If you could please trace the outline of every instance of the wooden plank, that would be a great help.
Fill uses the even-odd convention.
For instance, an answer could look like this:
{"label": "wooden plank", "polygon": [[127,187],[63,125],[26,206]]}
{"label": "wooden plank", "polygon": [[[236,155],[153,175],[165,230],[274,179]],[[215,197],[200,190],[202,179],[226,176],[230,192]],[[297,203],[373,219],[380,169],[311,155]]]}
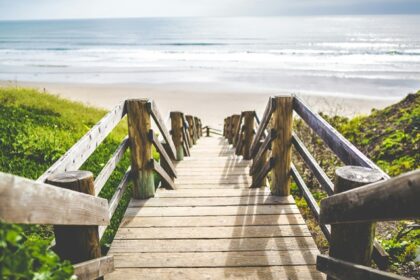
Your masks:
{"label": "wooden plank", "polygon": [[317,255],[317,268],[318,270],[327,274],[335,279],[346,280],[362,279],[365,280],[409,280],[407,278],[394,274],[382,271],[365,266],[343,261],[338,259],[322,255]]}
{"label": "wooden plank", "polygon": [[160,155],[160,156],[164,158],[167,163],[169,168],[166,171],[176,178],[177,176],[175,169],[175,167],[172,162],[172,160],[167,153],[165,149],[158,139],[156,135],[153,130],[150,130],[149,133],[149,138],[152,142],[156,148]]}
{"label": "wooden plank", "polygon": [[203,179],[191,177],[189,178],[180,178],[176,180],[176,183],[182,185],[192,185],[215,184],[243,184],[250,185],[252,180],[248,175],[244,176],[240,176],[242,177],[236,176],[208,178],[201,178]]}
{"label": "wooden plank", "polygon": [[332,195],[334,192],[334,185],[332,182],[316,161],[312,156],[303,143],[294,132],[292,135],[292,143],[304,161],[307,166],[312,172],[322,187],[327,193],[328,195]]}
{"label": "wooden plank", "polygon": [[112,248],[109,254],[122,253],[147,253],[158,252],[162,253],[167,252],[222,252],[245,251],[277,251],[317,249],[316,245],[311,237],[271,237],[267,238],[252,238],[232,240],[233,239],[194,239],[187,242],[182,239],[145,240],[137,239],[123,240],[125,239],[117,239],[113,241]]}
{"label": "wooden plank", "polygon": [[251,197],[221,197],[207,198],[209,197],[193,198],[187,199],[183,197],[179,198],[156,198],[145,200],[138,200],[134,199],[130,201],[129,207],[153,207],[196,206],[221,206],[244,205],[264,205],[295,204],[294,200],[291,196],[287,197],[271,196],[255,196]]}
{"label": "wooden plank", "polygon": [[45,172],[36,180],[39,182],[44,182],[52,174],[75,170],[79,169],[99,145],[120,121],[126,115],[125,102],[123,102],[115,107],[107,114],[94,126],[75,144]]}
{"label": "wooden plank", "polygon": [[312,265],[316,263],[316,258],[317,250],[303,250],[299,251],[282,251],[274,252],[270,251],[234,252],[216,252],[194,253],[145,253],[141,254],[129,253],[124,254],[120,253],[114,255],[115,265],[118,268],[128,267],[126,268],[139,267],[149,268],[170,267],[238,267],[263,266],[286,265]]}
{"label": "wooden plank", "polygon": [[251,184],[240,183],[236,184],[211,184],[191,185],[182,185],[177,183],[177,189],[234,189],[249,188]]}
{"label": "wooden plank", "polygon": [[257,150],[258,144],[271,118],[272,113],[275,108],[275,106],[272,98],[270,97],[267,105],[263,115],[262,119],[252,143],[250,151],[251,151],[251,157],[253,158],[257,152]]}
{"label": "wooden plank", "polygon": [[124,217],[120,227],[164,227],[188,227],[211,226],[255,226],[262,225],[289,225],[300,224],[304,226],[305,222],[300,214],[283,214],[281,215],[272,215],[238,216],[240,217],[232,216],[206,216],[205,218],[198,216],[193,217],[189,216],[179,217]]}
{"label": "wooden plank", "polygon": [[298,172],[293,163],[291,166],[291,174],[294,180],[294,181],[302,193],[311,211],[315,218],[318,222],[319,226],[327,240],[330,240],[331,236],[331,228],[323,223],[319,222],[320,213],[320,209],[317,202],[316,201],[309,189],[306,185],[303,179]]}
{"label": "wooden plank", "polygon": [[276,136],[276,132],[274,129],[270,129],[270,130],[267,136],[264,140],[264,141],[258,150],[258,151],[254,158],[253,163],[250,170],[250,174],[254,174],[257,170],[255,170],[255,168],[261,160],[261,158],[266,151],[270,148],[272,142],[275,138]]}
{"label": "wooden plank", "polygon": [[190,146],[189,142],[191,141],[187,130],[185,129],[187,128],[183,128],[182,131],[182,140],[183,138],[182,144],[184,151],[184,152],[186,156],[190,156],[191,155],[190,150]]}
{"label": "wooden plank", "polygon": [[120,280],[122,279],[129,280],[146,279],[144,280],[157,279],[169,279],[173,280],[177,279],[182,280],[213,280],[228,279],[232,280],[253,279],[288,279],[311,280],[320,280],[325,279],[321,273],[317,272],[314,265],[307,266],[282,266],[260,267],[248,267],[232,268],[228,267],[214,268],[154,268],[148,269],[130,268],[118,269],[106,278],[108,280]]}
{"label": "wooden plank", "polygon": [[420,216],[420,170],[416,170],[385,181],[381,181],[364,186],[356,189],[332,196],[321,201],[321,222],[334,224],[339,223],[376,221],[398,220],[403,219],[418,219]]}
{"label": "wooden plank", "polygon": [[320,137],[335,154],[347,165],[355,165],[372,168],[381,171],[385,179],[391,178],[384,172],[351,143],[319,115],[311,111],[307,105],[302,102],[299,98],[295,96],[293,102],[293,107],[296,112]]}
{"label": "wooden plank", "polygon": [[131,170],[130,167],[126,172],[118,186],[113,196],[110,200],[109,205],[109,215],[111,219],[113,215],[114,214],[117,207],[130,182],[130,178]]}
{"label": "wooden plank", "polygon": [[98,196],[98,195],[116,167],[122,158],[129,145],[129,142],[128,135],[121,143],[117,148],[116,150],[107,163],[95,179],[94,183],[95,189],[95,195]]}
{"label": "wooden plank", "polygon": [[114,260],[113,256],[107,256],[98,258],[81,263],[74,265],[74,274],[78,280],[91,280],[96,279],[110,273],[114,271]]}
{"label": "wooden plank", "polygon": [[167,129],[158,109],[155,102],[150,100],[147,105],[148,105],[149,112],[154,120],[162,135],[165,141],[169,146],[170,149],[168,150],[170,158],[175,159],[176,157],[176,149],[168,130]]}
{"label": "wooden plank", "polygon": [[250,187],[252,188],[255,187],[260,187],[262,183],[265,179],[273,167],[275,163],[275,160],[272,156],[264,165],[262,169],[261,169],[256,177],[256,178],[252,183]]}
{"label": "wooden plank", "polygon": [[108,208],[108,202],[104,199],[95,197],[91,195],[84,194],[69,190],[59,188],[46,184],[0,172],[0,219],[5,222],[11,223],[34,224],[71,225],[109,225]]}
{"label": "wooden plank", "polygon": [[163,198],[168,197],[185,197],[183,198],[199,197],[250,197],[251,200],[253,196],[265,196],[270,195],[270,191],[266,188],[262,189],[256,188],[254,189],[224,189],[226,190],[220,189],[178,189],[175,191],[160,189],[157,192],[155,197],[159,197]]}
{"label": "wooden plank", "polygon": [[166,185],[164,185],[168,187],[173,190],[175,190],[176,189],[174,181],[172,179],[163,168],[162,168],[160,164],[153,159],[151,159],[150,162],[151,166],[156,173],[160,176],[163,181],[165,181]]}
{"label": "wooden plank", "polygon": [[306,225],[280,225],[268,226],[256,226],[234,227],[230,227],[226,226],[222,227],[175,227],[170,230],[162,230],[162,228],[120,228],[116,234],[115,239],[184,239],[188,240],[197,239],[237,238],[280,237],[310,237],[311,235]]}
{"label": "wooden plank", "polygon": [[153,216],[157,217],[162,216],[174,217],[181,216],[202,216],[235,215],[239,216],[242,215],[261,215],[284,214],[291,214],[300,213],[298,209],[295,205],[260,205],[258,206],[236,206],[214,207],[146,207],[142,208],[134,207],[127,208],[126,216]]}

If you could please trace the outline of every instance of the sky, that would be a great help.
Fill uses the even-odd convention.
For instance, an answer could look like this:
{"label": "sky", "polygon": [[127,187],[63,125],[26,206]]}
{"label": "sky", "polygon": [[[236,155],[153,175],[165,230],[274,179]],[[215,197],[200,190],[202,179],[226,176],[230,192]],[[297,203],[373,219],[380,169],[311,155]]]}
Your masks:
{"label": "sky", "polygon": [[354,14],[420,14],[420,0],[0,0],[0,20],[55,19],[90,18],[113,18],[138,17],[209,16],[262,16],[303,15],[331,15]]}

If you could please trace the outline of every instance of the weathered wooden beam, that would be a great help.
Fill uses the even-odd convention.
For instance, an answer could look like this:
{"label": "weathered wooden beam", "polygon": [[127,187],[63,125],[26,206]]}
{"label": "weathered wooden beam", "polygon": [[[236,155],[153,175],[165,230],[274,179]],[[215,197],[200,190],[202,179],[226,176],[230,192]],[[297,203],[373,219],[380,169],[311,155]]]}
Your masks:
{"label": "weathered wooden beam", "polygon": [[[362,265],[370,266],[375,232],[375,224],[368,222],[361,222],[363,223],[343,224],[335,224],[331,225],[331,232],[329,256]],[[335,193],[345,192],[354,188],[357,188],[365,184],[376,182],[382,179],[382,173],[379,171],[374,169],[357,166],[347,166],[336,169],[336,176]]]}
{"label": "weathered wooden beam", "polygon": [[298,97],[294,97],[293,102],[293,107],[295,111],[320,137],[335,154],[347,165],[355,165],[372,168],[380,171],[385,179],[391,178],[385,173],[342,135],[319,115],[311,111],[308,106],[303,103]]}
{"label": "weathered wooden beam", "polygon": [[133,197],[139,199],[149,198],[154,196],[155,192],[155,187],[153,171],[149,166],[148,163],[152,157],[152,143],[148,136],[149,131],[151,128],[151,113],[153,110],[151,106],[152,103],[148,100],[136,99],[126,100],[127,113],[128,115],[128,126],[130,143],[131,157],[131,177],[133,181]]}
{"label": "weathered wooden beam", "polygon": [[98,195],[116,167],[124,155],[129,145],[129,140],[128,135],[121,143],[117,148],[116,150],[107,163],[95,179],[94,183],[95,189],[95,196],[99,196]]}
{"label": "weathered wooden beam", "polygon": [[44,173],[36,180],[39,182],[44,182],[52,174],[76,170],[80,168],[83,164],[95,150],[98,145],[102,142],[126,114],[124,103],[121,103],[113,109],[107,114],[94,126],[74,145]]}
{"label": "weathered wooden beam", "polygon": [[[101,253],[100,242],[97,225],[83,226],[78,226],[54,225],[55,245],[55,252],[59,255],[62,260],[68,260],[73,264],[101,257]],[[61,188],[94,196],[95,194],[93,176],[91,172],[85,171],[70,171],[72,172],[57,173],[48,177],[46,181],[50,184],[57,186]],[[109,213],[106,209],[104,213]],[[74,213],[68,213],[71,215]]]}
{"label": "weathered wooden beam", "polygon": [[47,184],[0,172],[0,219],[5,222],[9,223],[32,224],[69,225],[109,225],[108,208],[107,200],[89,195],[76,192],[71,190],[61,189]]}
{"label": "weathered wooden beam", "polygon": [[156,148],[160,155],[160,159],[161,161],[165,161],[167,166],[165,169],[171,176],[176,178],[176,171],[175,167],[172,162],[172,161],[166,151],[162,144],[161,144],[153,130],[150,130],[149,133],[149,137],[152,142]]}
{"label": "weathered wooden beam", "polygon": [[271,176],[271,190],[274,195],[285,196],[290,195],[290,167],[291,163],[292,139],[293,105],[293,96],[277,96],[272,99],[275,105],[272,115],[273,124],[272,127],[276,130],[277,134],[276,138],[272,142],[272,156],[276,159]]}
{"label": "weathered wooden beam", "polygon": [[168,189],[176,190],[175,184],[173,180],[168,174],[160,165],[159,163],[152,159],[150,162],[150,164],[153,169],[161,178],[166,183],[165,186]]}
{"label": "weathered wooden beam", "polygon": [[302,142],[295,133],[292,133],[292,143],[297,151],[300,155],[309,169],[310,169],[322,187],[327,193],[328,195],[332,195],[334,191],[334,185],[310,153]]}
{"label": "weathered wooden beam", "polygon": [[235,147],[236,147],[239,140],[240,135],[242,131],[243,114],[242,112],[239,119],[239,121],[237,123],[236,128],[235,126],[234,137],[233,142]]}
{"label": "weathered wooden beam", "polygon": [[275,164],[276,159],[272,157],[268,159],[268,160],[264,165],[263,167],[256,176],[252,183],[250,187],[253,188],[261,187],[262,184],[265,179],[270,171],[271,171]]}
{"label": "weathered wooden beam", "polygon": [[318,224],[321,230],[328,241],[329,241],[331,237],[331,233],[330,232],[331,230],[329,226],[325,225],[325,223],[321,223],[319,219],[320,215],[320,209],[316,201],[303,179],[294,165],[293,163],[291,166],[291,174],[295,182],[302,194],[309,207],[310,208],[312,213],[318,222]]}
{"label": "weathered wooden beam", "polygon": [[231,134],[232,139],[232,143],[235,148],[237,142],[236,135],[238,129],[240,125],[240,120],[242,115],[234,114],[236,115],[232,115],[232,136]]}
{"label": "weathered wooden beam", "polygon": [[270,129],[270,130],[267,136],[264,140],[264,141],[260,146],[257,153],[254,158],[253,161],[253,163],[250,170],[250,175],[254,174],[258,169],[257,168],[257,167],[261,161],[262,158],[264,158],[263,155],[267,152],[270,147],[272,142],[275,138],[276,137],[276,133],[275,129]]}
{"label": "weathered wooden beam", "polygon": [[78,280],[90,280],[97,279],[106,275],[114,271],[114,261],[113,256],[106,256],[104,257],[98,258],[84,262],[80,263],[74,265],[74,274]]}
{"label": "weathered wooden beam", "polygon": [[251,157],[254,157],[257,152],[258,144],[267,126],[270,121],[275,105],[272,97],[270,97],[267,105],[263,115],[262,119],[255,136],[254,138],[250,149]]}
{"label": "weathered wooden beam", "polygon": [[124,175],[116,189],[114,194],[112,198],[110,200],[108,209],[110,220],[114,214],[117,207],[122,197],[128,186],[130,181],[131,169],[129,168]]}
{"label": "weathered wooden beam", "polygon": [[251,156],[250,152],[251,146],[255,132],[254,131],[254,121],[255,111],[246,111],[242,113],[244,121],[244,125],[243,146],[243,158],[246,160],[250,160]]}
{"label": "weathered wooden beam", "polygon": [[194,126],[195,127],[193,116],[189,115],[187,115],[185,116],[188,123],[188,132],[189,136],[192,141],[192,145],[195,145],[196,143],[195,130]]}
{"label": "weathered wooden beam", "polygon": [[235,154],[238,155],[238,156],[243,154],[243,137],[244,127],[242,126],[240,130],[239,137],[238,135],[237,143],[235,149]]}
{"label": "weathered wooden beam", "polygon": [[166,143],[168,144],[169,148],[168,153],[169,151],[169,156],[174,159],[176,154],[176,149],[169,132],[165,125],[165,123],[154,101],[149,100],[148,104],[147,105],[149,112],[154,120],[162,135]]}
{"label": "weathered wooden beam", "polygon": [[332,196],[321,201],[321,221],[328,224],[379,221],[410,219],[416,219],[420,218],[420,170],[416,170],[385,181],[381,181],[360,187],[356,189]]}
{"label": "weathered wooden beam", "polygon": [[326,274],[334,279],[347,280],[353,280],[357,279],[364,280],[408,280],[408,278],[374,269],[369,267],[348,262],[335,258],[330,257],[323,255],[317,255],[317,270],[322,272]]}
{"label": "weathered wooden beam", "polygon": [[173,142],[175,146],[176,152],[176,160],[179,161],[183,160],[184,156],[183,139],[183,134],[184,124],[182,112],[172,112],[170,113],[171,123],[171,131]]}

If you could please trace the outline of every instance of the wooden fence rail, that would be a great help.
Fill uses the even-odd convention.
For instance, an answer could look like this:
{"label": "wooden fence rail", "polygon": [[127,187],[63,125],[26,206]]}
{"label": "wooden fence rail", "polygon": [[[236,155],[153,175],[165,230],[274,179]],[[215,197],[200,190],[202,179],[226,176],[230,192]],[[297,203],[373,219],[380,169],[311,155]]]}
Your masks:
{"label": "wooden fence rail", "polygon": [[[117,106],[108,113],[55,163],[35,181],[0,173],[0,220],[10,223],[37,224],[54,224],[55,242],[55,249],[61,258],[70,260],[75,266],[75,275],[80,279],[94,279],[99,278],[114,270],[112,256],[101,257],[99,242],[130,183],[133,183],[133,197],[144,198],[154,196],[155,189],[154,172],[161,177],[161,187],[175,189],[174,179],[177,176],[173,162],[183,159],[184,153],[189,156],[189,149],[202,135],[202,122],[197,116],[189,116],[190,124],[186,122],[185,115],[181,112],[171,112],[172,129],[170,134],[154,102],[146,99],[129,99]],[[128,134],[122,141],[98,175],[95,180],[90,172],[78,170],[127,114]],[[130,146],[131,166],[121,179],[109,203],[104,199],[97,197],[126,153]],[[160,155],[159,163],[152,156],[152,145]],[[151,128],[153,120],[158,130],[157,134]],[[163,137],[163,143],[159,139],[158,134]],[[190,133],[186,133],[189,128]]]}
{"label": "wooden fence rail", "polygon": [[[312,212],[317,219],[321,229],[328,241],[331,237],[331,228],[320,220],[320,208],[300,174],[291,162],[291,151],[293,146],[303,161],[328,195],[334,195],[334,185],[296,134],[292,132],[292,119],[294,110],[309,126],[345,164],[355,164],[359,166],[372,168],[380,173],[382,179],[390,178],[370,160],[323,119],[317,114],[312,112],[301,100],[294,96],[278,96],[270,97],[261,120],[254,114],[257,127],[254,137],[246,136],[253,139],[248,151],[253,160],[250,170],[253,180],[251,187],[259,187],[267,182],[266,176],[270,176],[269,184],[273,194],[284,195],[289,195],[289,181],[291,176],[302,193]],[[228,142],[235,146],[237,155],[243,155],[245,137],[243,125],[243,114],[241,114],[240,123],[234,134],[236,140]],[[385,268],[388,264],[388,256],[378,242],[374,241],[373,258],[380,268]],[[228,139],[232,133],[232,116],[225,118],[223,135]]]}

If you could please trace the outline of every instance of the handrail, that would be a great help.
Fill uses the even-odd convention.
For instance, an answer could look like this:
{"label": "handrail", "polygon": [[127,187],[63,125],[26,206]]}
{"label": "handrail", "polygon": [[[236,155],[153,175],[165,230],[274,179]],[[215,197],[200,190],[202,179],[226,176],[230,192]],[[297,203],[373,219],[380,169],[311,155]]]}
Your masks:
{"label": "handrail", "polygon": [[65,189],[58,188],[54,186],[24,178],[0,172],[0,220],[10,223],[34,224],[69,225],[108,225],[109,221],[107,200]]}
{"label": "handrail", "polygon": [[364,279],[379,280],[409,280],[409,278],[404,277],[390,273],[382,271],[368,267],[341,260],[323,255],[317,255],[317,264],[316,266],[317,270],[325,273],[335,279],[344,280]]}
{"label": "handrail", "polygon": [[250,152],[252,158],[254,157],[257,152],[257,147],[262,135],[268,124],[270,120],[272,114],[275,108],[275,106],[272,98],[270,97],[267,105],[263,115],[262,119],[255,136],[251,145]]}
{"label": "handrail", "polygon": [[74,265],[74,274],[78,280],[90,280],[97,279],[106,275],[114,271],[114,260],[113,256],[106,256],[84,262]]}
{"label": "handrail", "polygon": [[149,138],[152,142],[162,158],[167,162],[168,166],[168,170],[167,170],[172,176],[176,178],[177,176],[175,169],[175,167],[172,162],[169,156],[163,146],[159,141],[157,138],[157,137],[153,130],[149,130]]}
{"label": "handrail", "polygon": [[408,219],[416,219],[420,218],[420,170],[416,170],[385,181],[380,181],[326,198],[321,201],[321,214],[320,222],[330,224],[376,221],[382,221]]}
{"label": "handrail", "polygon": [[123,157],[129,145],[129,140],[128,135],[127,137],[123,139],[123,140],[116,150],[107,163],[95,179],[94,183],[95,189],[95,195],[98,196],[98,195],[116,167],[117,165]]}
{"label": "handrail", "polygon": [[[291,106],[312,129],[327,143],[335,154],[346,163],[353,163],[355,158],[359,159],[357,162],[364,166],[379,168],[375,165],[355,147],[318,115],[314,113],[296,97],[292,96],[291,102],[286,100],[291,97],[270,97],[269,101],[265,109],[263,117],[259,125],[251,146],[251,154],[253,161],[250,169],[250,173],[253,177],[253,187],[257,186],[263,180],[262,175],[267,175],[269,171],[266,153],[272,141],[276,140],[278,135],[273,135],[275,127],[282,131],[282,139],[275,144],[284,146],[288,138],[284,133],[284,126],[289,127],[288,123],[282,123],[285,114],[292,109],[283,106]],[[290,142],[328,195],[332,195],[334,191],[334,185],[295,133],[291,132],[290,138]],[[291,164],[291,171],[283,174],[290,174],[301,191],[311,210],[318,221],[322,230],[328,241],[330,238],[330,229],[318,219],[319,215],[319,207],[296,168]],[[373,258],[380,268],[386,266],[388,256],[377,241],[374,241],[374,245]],[[276,121],[272,120],[272,127],[264,141],[261,140],[263,134],[267,131],[267,127],[271,120],[272,116],[276,110]],[[241,148],[243,139],[239,138],[236,142],[236,155]],[[389,178],[389,175],[383,175],[384,178]],[[336,141],[341,144],[332,145]],[[283,158],[279,161],[287,160],[287,158]],[[254,118],[259,119],[255,113]],[[275,108],[277,103],[280,108]],[[276,167],[272,169],[276,172]],[[382,170],[379,171],[384,174]],[[231,117],[226,120],[232,119]]]}
{"label": "handrail", "polygon": [[89,157],[95,150],[96,148],[117,125],[126,114],[124,101],[113,109],[107,114],[94,126],[75,144],[45,172],[36,180],[39,182],[45,182],[48,177],[53,174],[73,170],[77,170]]}
{"label": "handrail", "polygon": [[153,118],[163,137],[169,148],[168,151],[169,156],[174,160],[175,160],[176,156],[176,149],[168,130],[165,125],[163,120],[158,110],[156,105],[154,101],[150,101],[149,100],[148,105],[149,112]]}
{"label": "handrail", "polygon": [[296,95],[293,99],[293,107],[295,111],[324,141],[333,152],[347,165],[357,165],[374,169],[380,171],[385,179],[391,178],[369,159],[334,128],[319,115],[311,111]]}
{"label": "handrail", "polygon": [[292,143],[299,154],[301,156],[305,163],[315,176],[322,187],[327,193],[328,195],[332,195],[334,192],[334,185],[307,149],[303,143],[298,137],[295,133],[292,133]]}

